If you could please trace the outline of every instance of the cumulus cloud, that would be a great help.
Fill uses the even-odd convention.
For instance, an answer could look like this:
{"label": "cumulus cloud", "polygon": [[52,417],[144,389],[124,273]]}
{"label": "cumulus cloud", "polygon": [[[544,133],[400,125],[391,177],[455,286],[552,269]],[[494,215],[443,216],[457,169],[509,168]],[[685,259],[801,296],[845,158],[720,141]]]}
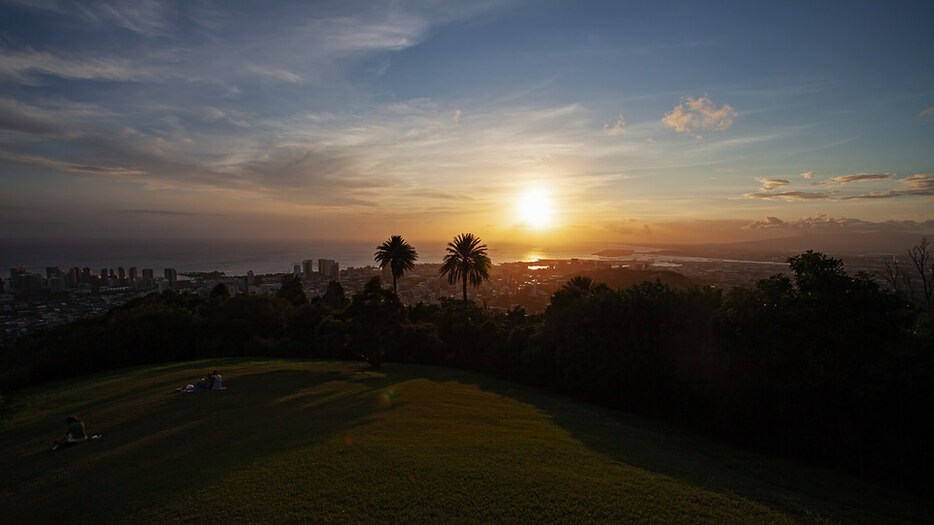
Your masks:
{"label": "cumulus cloud", "polygon": [[619,114],[615,123],[612,127],[608,124],[604,124],[604,128],[608,136],[616,136],[621,135],[626,133],[625,127],[626,123],[622,115]]}
{"label": "cumulus cloud", "polygon": [[762,187],[760,189],[761,192],[768,192],[773,190],[790,184],[790,181],[781,179],[757,178],[755,179],[761,183],[762,183]]}
{"label": "cumulus cloud", "polygon": [[874,174],[868,173],[861,173],[859,174],[834,177],[818,183],[820,185],[841,185],[856,182],[883,180],[889,179],[893,177],[893,173]]}
{"label": "cumulus cloud", "polygon": [[934,174],[915,174],[913,176],[897,180],[898,186],[893,190],[841,197],[841,200],[866,199],[884,199],[908,196],[934,196]]}
{"label": "cumulus cloud", "polygon": [[726,104],[718,109],[706,95],[698,98],[689,97],[662,118],[662,123],[680,133],[694,134],[699,140],[701,136],[698,132],[708,130],[724,130],[730,127],[737,114],[732,107]]}
{"label": "cumulus cloud", "polygon": [[772,229],[785,227],[787,223],[779,218],[771,216],[769,216],[763,221],[756,221],[745,226],[744,225],[744,229]]}
{"label": "cumulus cloud", "polygon": [[825,231],[845,229],[849,231],[927,231],[934,228],[934,219],[921,222],[910,220],[895,220],[878,222],[866,221],[854,218],[835,218],[822,214],[817,214],[816,216],[787,221],[771,216],[761,220],[754,221],[744,226],[745,230],[772,230],[807,231]]}
{"label": "cumulus cloud", "polygon": [[[913,196],[934,196],[934,174],[917,174],[901,179],[896,180],[897,186],[890,190],[856,194],[842,194],[838,191],[827,193],[822,192],[782,191],[772,191],[785,186],[790,183],[784,180],[776,179],[756,179],[763,184],[758,192],[744,194],[744,197],[753,199],[797,201],[806,200],[874,200]],[[818,184],[825,185],[843,185],[855,182],[866,181],[889,180],[895,175],[891,173],[879,174],[864,174],[841,176],[832,178]]]}
{"label": "cumulus cloud", "polygon": [[809,179],[813,179],[815,175],[815,171],[808,171],[800,174],[802,178]]}
{"label": "cumulus cloud", "polygon": [[929,192],[934,191],[934,173],[928,173],[924,174],[916,174],[904,179],[900,179],[897,181],[899,185],[903,190],[901,191],[916,191]]}

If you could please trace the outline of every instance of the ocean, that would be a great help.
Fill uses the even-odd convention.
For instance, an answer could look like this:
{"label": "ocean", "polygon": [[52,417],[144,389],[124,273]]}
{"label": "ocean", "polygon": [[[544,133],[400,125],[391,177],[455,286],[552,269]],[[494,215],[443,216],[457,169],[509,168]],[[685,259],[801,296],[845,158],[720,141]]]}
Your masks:
{"label": "ocean", "polygon": [[[154,269],[156,275],[161,275],[164,268],[175,268],[179,273],[221,271],[229,275],[243,275],[252,270],[256,274],[291,272],[293,265],[308,259],[331,259],[339,262],[342,268],[376,265],[373,259],[374,252],[383,239],[366,242],[354,241],[192,240],[22,240],[0,240],[0,270],[5,278],[9,268],[26,267],[28,271],[44,274],[47,267],[58,267],[63,270],[88,267],[96,274],[103,268],[133,267]],[[509,243],[488,243],[488,252],[494,264],[542,259],[599,258],[592,254],[600,250],[626,248],[614,243],[596,243],[550,247]],[[445,253],[446,241],[409,241],[419,254],[418,263],[440,263]]]}

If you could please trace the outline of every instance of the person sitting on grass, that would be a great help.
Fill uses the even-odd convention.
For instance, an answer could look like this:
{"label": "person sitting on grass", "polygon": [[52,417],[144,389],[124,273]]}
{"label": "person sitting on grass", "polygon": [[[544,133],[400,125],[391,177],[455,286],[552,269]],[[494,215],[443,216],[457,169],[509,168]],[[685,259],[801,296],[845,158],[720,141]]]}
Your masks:
{"label": "person sitting on grass", "polygon": [[207,390],[212,390],[214,385],[214,373],[210,372],[208,372],[205,377],[204,380],[204,389]]}
{"label": "person sitting on grass", "polygon": [[83,422],[75,416],[69,416],[66,420],[68,430],[61,440],[56,443],[54,448],[58,448],[62,446],[68,446],[84,442],[88,439]]}
{"label": "person sitting on grass", "polygon": [[216,390],[220,390],[224,389],[222,386],[222,377],[215,369],[212,373],[213,382],[212,389]]}

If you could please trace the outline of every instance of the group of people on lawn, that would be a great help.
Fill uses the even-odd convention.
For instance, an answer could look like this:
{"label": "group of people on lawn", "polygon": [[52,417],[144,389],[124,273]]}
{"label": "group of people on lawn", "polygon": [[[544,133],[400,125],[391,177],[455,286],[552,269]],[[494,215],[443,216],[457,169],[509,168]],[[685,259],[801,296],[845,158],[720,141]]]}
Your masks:
{"label": "group of people on lawn", "polygon": [[[54,449],[65,446],[81,443],[88,440],[84,424],[81,420],[74,416],[69,416],[65,422],[67,426],[67,431],[63,438],[55,443]],[[222,377],[215,369],[204,376],[194,385],[190,384],[183,388],[178,388],[177,391],[182,392],[194,392],[225,389],[222,385]]]}
{"label": "group of people on lawn", "polygon": [[194,385],[189,384],[186,387],[177,389],[177,391],[192,392],[196,392],[214,390],[223,390],[222,381],[222,376],[215,370],[210,372],[203,377]]}

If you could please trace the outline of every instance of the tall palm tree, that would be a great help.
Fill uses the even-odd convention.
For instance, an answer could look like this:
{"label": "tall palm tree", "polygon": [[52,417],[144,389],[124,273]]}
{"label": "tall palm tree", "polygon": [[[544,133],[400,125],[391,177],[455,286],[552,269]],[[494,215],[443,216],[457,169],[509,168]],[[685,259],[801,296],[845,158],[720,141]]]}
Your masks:
{"label": "tall palm tree", "polygon": [[393,288],[397,293],[397,279],[402,277],[405,272],[414,268],[414,263],[417,259],[418,255],[414,248],[410,245],[399,235],[392,235],[390,239],[378,246],[374,256],[375,261],[379,263],[379,267],[382,269],[389,265],[393,279]]}
{"label": "tall palm tree", "polygon": [[481,243],[479,238],[470,233],[457,235],[452,243],[448,243],[447,250],[448,254],[444,256],[443,263],[440,272],[442,276],[447,275],[449,284],[453,284],[459,281],[463,281],[463,297],[465,304],[467,301],[467,287],[468,281],[475,286],[479,286],[483,279],[489,279],[489,269],[491,265],[491,261],[487,254],[487,246]]}

